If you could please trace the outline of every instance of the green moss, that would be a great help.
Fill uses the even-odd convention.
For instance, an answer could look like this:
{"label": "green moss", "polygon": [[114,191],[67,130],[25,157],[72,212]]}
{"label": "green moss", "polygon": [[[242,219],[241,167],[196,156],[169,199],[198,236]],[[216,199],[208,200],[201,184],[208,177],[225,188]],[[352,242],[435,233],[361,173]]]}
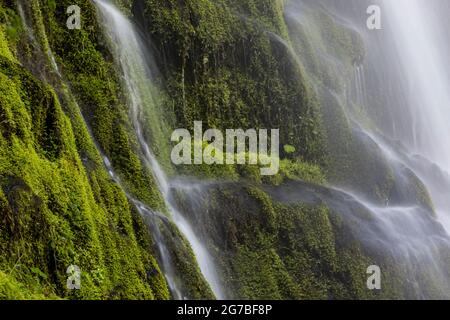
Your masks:
{"label": "green moss", "polygon": [[17,61],[13,53],[15,51],[17,42],[22,31],[22,27],[20,19],[18,15],[12,10],[6,7],[5,8],[1,2],[0,4],[0,55],[4,56],[11,60]]}
{"label": "green moss", "polygon": [[264,182],[275,185],[280,185],[288,180],[294,180],[308,182],[318,184],[325,184],[327,180],[326,176],[323,171],[319,166],[302,161],[299,159],[290,160],[292,159],[284,159],[280,161],[280,169],[278,175],[272,176],[264,177]]}
{"label": "green moss", "polygon": [[0,27],[0,55],[1,55],[11,60],[14,60],[14,57],[10,50],[9,46],[8,45],[8,41],[7,41],[4,33],[1,26]]}
{"label": "green moss", "polygon": [[[48,298],[55,297],[83,299],[166,299],[170,297],[165,279],[156,260],[155,245],[142,217],[137,214],[122,189],[113,182],[104,168],[97,146],[109,157],[126,190],[156,210],[166,210],[150,170],[141,161],[138,144],[131,125],[116,71],[96,21],[96,11],[90,1],[76,1],[82,7],[83,19],[89,15],[94,25],[87,25],[80,31],[68,31],[65,27],[65,6],[72,2],[34,0],[24,5],[24,12],[37,41],[32,44],[29,35],[22,37],[18,46],[18,54],[24,66],[48,83],[42,83],[20,66],[9,62],[4,57],[0,61],[2,99],[0,119],[2,120],[0,145],[4,151],[0,157],[1,218],[4,222],[0,244],[4,253],[0,262],[0,269],[10,270],[19,283],[24,298],[31,298],[25,292],[34,292]],[[189,246],[173,225],[168,233],[177,235],[171,246],[185,293],[194,298],[214,298],[202,276]],[[78,291],[66,290],[66,268],[71,264],[77,264],[82,269],[82,289]],[[34,61],[44,61],[44,65],[35,67]],[[53,62],[52,51],[57,65]],[[18,219],[13,218],[18,211]]]}
{"label": "green moss", "polygon": [[290,154],[294,154],[296,151],[295,147],[290,145],[284,145],[283,148],[284,152],[289,155]]}
{"label": "green moss", "polygon": [[[109,158],[129,192],[155,209],[161,209],[163,204],[155,183],[151,174],[141,161],[139,145],[134,134],[126,104],[126,100],[121,92],[122,88],[114,64],[108,51],[105,46],[106,41],[103,37],[103,32],[98,24],[96,9],[92,2],[83,0],[50,2],[33,0],[31,8],[33,25],[37,31],[39,43],[45,56],[49,52],[54,52],[55,59],[61,72],[67,80],[67,86],[56,80],[52,81],[64,98],[64,110],[71,115],[72,122],[76,122],[77,143],[80,149],[84,149],[82,136],[86,136],[83,128],[85,119],[91,129],[95,142],[103,153]],[[82,9],[83,26],[82,30],[70,30],[66,28],[66,7],[77,4]],[[82,110],[82,118],[79,113],[78,108]]]}
{"label": "green moss", "polygon": [[232,128],[280,128],[280,143],[293,145],[297,150],[296,155],[315,162],[320,162],[323,155],[323,148],[321,123],[313,93],[306,83],[303,72],[284,42],[277,34],[287,37],[287,28],[283,20],[281,2],[265,1],[212,1],[208,0],[196,1],[172,1],[148,0],[144,7],[136,5],[134,13],[153,41],[158,51],[157,58],[168,87],[168,92],[172,99],[166,109],[175,111],[178,127],[192,129],[194,121],[201,120],[210,127],[221,129]]}
{"label": "green moss", "polygon": [[[8,275],[1,271],[0,272],[0,300],[33,300],[44,299],[45,295],[32,293],[25,288],[12,277]],[[56,297],[51,297],[52,299],[56,299]]]}
{"label": "green moss", "polygon": [[[0,57],[0,89],[1,93],[0,108],[1,129],[0,141],[2,152],[0,159],[0,216],[2,226],[0,270],[10,270],[10,278],[2,275],[0,291],[8,297],[32,299],[36,293],[39,297],[92,298],[131,298],[164,299],[169,297],[165,281],[153,256],[150,243],[144,246],[137,243],[130,205],[123,191],[110,181],[98,156],[94,159],[89,178],[78,154],[70,120],[63,112],[57,96],[51,87],[42,83],[25,70],[4,57]],[[82,288],[79,292],[66,290],[66,268],[72,264],[78,265],[82,271]],[[147,277],[148,266],[156,270],[152,278]]]}

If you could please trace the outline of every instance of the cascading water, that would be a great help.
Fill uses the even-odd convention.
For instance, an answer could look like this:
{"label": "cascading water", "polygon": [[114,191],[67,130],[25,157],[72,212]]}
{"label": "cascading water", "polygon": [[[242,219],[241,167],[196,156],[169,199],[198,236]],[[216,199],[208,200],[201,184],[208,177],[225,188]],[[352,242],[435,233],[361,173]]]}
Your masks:
{"label": "cascading water", "polygon": [[450,135],[450,114],[449,110],[450,100],[450,94],[447,76],[445,70],[446,64],[441,58],[440,46],[436,36],[440,31],[433,21],[433,1],[400,0],[398,1],[387,1],[383,2],[390,29],[396,40],[398,53],[402,58],[400,62],[403,68],[404,76],[410,90],[408,104],[414,116],[415,130],[414,143],[411,147],[417,152],[427,156],[446,169],[450,162],[450,148],[441,148],[447,144],[447,139]]}
{"label": "cascading water", "polygon": [[[384,94],[383,100],[390,114],[389,120],[392,124],[392,129],[381,128],[382,135],[392,141],[399,141],[402,145],[401,149],[391,145],[384,139],[377,138],[378,132],[371,133],[373,139],[405,166],[409,167],[425,184],[432,197],[436,212],[441,222],[448,232],[450,231],[450,200],[448,196],[450,189],[450,151],[447,140],[450,135],[450,69],[446,61],[449,45],[448,23],[445,15],[450,12],[449,1],[436,0],[424,2],[419,0],[405,1],[394,1],[384,0],[378,1],[383,13],[384,29],[374,34],[362,29],[358,30],[364,35],[369,50],[366,64],[371,65],[371,79],[363,80],[372,90],[378,86],[378,91]],[[378,95],[373,94],[372,101],[366,101],[367,108],[373,108],[374,100],[379,99]],[[377,77],[384,79],[396,79],[385,83],[372,80]],[[365,87],[362,92],[367,95],[368,91]]]}
{"label": "cascading water", "polygon": [[[386,13],[388,25],[394,36],[398,55],[402,57],[400,63],[403,71],[405,84],[409,89],[407,105],[410,113],[413,117],[412,139],[413,143],[408,146],[410,153],[409,157],[418,155],[438,166],[442,174],[447,176],[450,171],[450,149],[447,144],[450,134],[450,87],[449,70],[447,61],[448,39],[447,26],[439,15],[443,12],[449,13],[448,2],[439,0],[430,1],[410,0],[389,1],[385,0],[382,4]],[[437,181],[419,168],[415,168],[418,173],[427,185],[433,196],[437,212],[445,228],[450,232],[450,219],[448,195],[450,190],[443,190],[436,186]]]}
{"label": "cascading water", "polygon": [[152,151],[144,135],[141,119],[145,108],[153,107],[154,103],[151,91],[152,84],[150,79],[151,75],[146,58],[150,55],[144,52],[145,47],[134,27],[123,15],[120,11],[111,4],[100,0],[94,0],[105,22],[105,29],[111,40],[111,45],[117,64],[121,67],[125,87],[128,92],[130,112],[137,137],[139,141],[146,164],[153,173],[167,207],[172,216],[174,222],[190,243],[198,262],[201,271],[218,299],[224,298],[212,259],[206,249],[196,235],[188,222],[176,208],[172,200],[170,184],[164,172]]}
{"label": "cascading water", "polygon": [[[321,57],[320,62],[332,70],[329,74],[345,74],[342,61],[345,57],[339,56],[335,48],[326,48],[329,41],[321,38],[319,30],[323,28],[322,21],[314,18],[314,12],[320,11],[333,17],[342,28],[347,28],[362,38],[367,51],[365,59],[353,61],[353,74],[349,74],[350,82],[344,85],[344,93],[336,86],[325,84],[299,50],[298,58],[304,63],[319,97],[324,105],[334,104],[334,108],[343,108],[353,131],[353,136],[375,154],[380,154],[392,171],[395,183],[393,190],[382,205],[367,199],[371,196],[347,185],[344,189],[332,188],[326,192],[315,190],[305,198],[305,190],[288,196],[284,195],[284,199],[309,201],[320,197],[331,208],[341,212],[359,227],[354,231],[367,246],[391,255],[395,262],[406,271],[411,298],[428,298],[430,293],[423,290],[423,279],[428,278],[435,288],[438,297],[449,297],[450,284],[446,267],[446,252],[450,247],[449,229],[450,223],[449,179],[450,151],[447,140],[450,135],[450,71],[445,61],[449,41],[444,18],[438,16],[444,12],[450,13],[447,1],[395,0],[374,1],[381,6],[383,15],[383,30],[369,31],[365,26],[366,9],[372,2],[349,1],[335,2],[326,0],[313,3],[307,0],[293,0],[286,8],[286,18],[290,26],[291,38],[304,42],[304,36],[296,39],[296,33],[309,34],[317,57]],[[407,192],[414,176],[419,177],[430,193],[439,222],[429,218],[432,210],[417,204]],[[374,220],[370,222],[362,219],[354,206],[369,212]],[[377,108],[383,115],[384,123],[375,118]],[[446,232],[439,223],[446,227]]]}

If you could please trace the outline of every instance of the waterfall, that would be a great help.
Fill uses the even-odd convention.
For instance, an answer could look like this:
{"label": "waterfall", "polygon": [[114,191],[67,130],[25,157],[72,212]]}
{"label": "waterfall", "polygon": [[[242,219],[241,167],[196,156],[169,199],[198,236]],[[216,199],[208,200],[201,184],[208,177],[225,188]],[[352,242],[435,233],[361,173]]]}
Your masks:
{"label": "waterfall", "polygon": [[[314,73],[301,53],[297,52],[298,58],[308,71],[312,82],[323,104],[342,109],[351,124],[353,137],[375,154],[379,155],[392,171],[395,183],[393,195],[389,195],[384,204],[372,201],[370,195],[350,185],[344,188],[333,187],[322,196],[320,190],[315,190],[315,197],[322,198],[331,209],[337,210],[356,226],[354,232],[365,246],[391,256],[396,265],[403,269],[407,275],[408,290],[412,298],[427,298],[431,293],[424,288],[424,279],[429,279],[438,297],[449,297],[450,284],[445,254],[450,248],[450,174],[450,149],[448,145],[450,134],[450,69],[446,61],[449,42],[445,15],[450,13],[448,4],[440,0],[427,1],[415,0],[380,0],[375,2],[381,6],[383,15],[383,30],[369,31],[362,17],[372,1],[351,0],[340,3],[329,0],[323,0],[313,4],[307,0],[293,0],[285,9],[292,39],[296,40],[296,31],[316,36],[309,41],[314,47],[314,52],[331,75],[340,74],[347,89],[340,91],[339,87],[325,85],[319,80],[321,76]],[[367,53],[364,60],[353,61],[352,71],[348,73],[341,67],[346,57],[339,54],[326,38],[321,38],[319,31],[323,26],[321,20],[313,17],[317,10],[331,16],[337,25],[359,35],[362,39]],[[412,183],[411,176],[418,177],[432,197],[433,209],[424,208],[408,195],[406,191]],[[361,218],[360,210],[367,211],[371,217],[371,222]],[[298,192],[290,197],[298,201],[302,199]],[[438,219],[430,217],[434,208]]]}
{"label": "waterfall", "polygon": [[[350,257],[362,255],[361,265],[347,264],[352,268],[362,268],[364,277],[365,262],[383,266],[382,276],[397,283],[382,288],[386,293],[414,299],[450,298],[450,147],[450,66],[447,62],[450,51],[450,5],[448,0],[290,0],[283,2],[284,17],[287,28],[268,28],[269,23],[259,23],[236,11],[237,18],[246,21],[268,38],[271,49],[290,58],[283,67],[298,66],[298,72],[289,73],[289,79],[295,74],[302,83],[302,94],[309,97],[307,106],[323,117],[323,130],[331,164],[319,165],[325,174],[337,168],[337,178],[330,174],[328,185],[321,181],[316,184],[288,178],[276,186],[263,182],[256,187],[267,193],[275,203],[326,207],[334,237],[325,249],[315,241],[311,251],[320,258],[325,258],[321,251],[330,249],[338,260],[331,269],[322,268],[321,264],[310,264],[312,273],[339,275],[338,284],[329,291],[344,289],[347,278],[340,269],[341,250]],[[179,270],[181,264],[197,262],[201,273],[218,299],[234,296],[232,286],[236,279],[255,281],[248,275],[247,262],[242,268],[229,262],[234,257],[227,240],[240,232],[252,236],[239,227],[239,215],[247,209],[252,212],[260,210],[252,202],[233,197],[229,202],[239,200],[232,208],[222,204],[228,197],[215,198],[215,188],[224,181],[197,181],[187,177],[171,177],[166,169],[169,159],[165,153],[169,140],[164,123],[165,113],[158,106],[154,75],[156,71],[155,60],[139,31],[125,15],[108,0],[94,0],[125,93],[130,119],[143,165],[152,174],[163,203],[159,212],[140,200],[139,195],[128,191],[126,180],[116,172],[109,158],[104,155],[78,105],[69,81],[64,76],[66,59],[50,49],[53,32],[48,39],[42,19],[47,16],[24,0],[16,0],[17,8],[29,47],[21,62],[39,78],[53,87],[68,117],[75,114],[74,129],[78,128],[78,116],[85,125],[77,141],[83,141],[89,135],[93,145],[78,151],[85,165],[92,161],[101,166],[100,160],[111,180],[123,189],[131,205],[141,216],[153,239],[155,253],[173,299],[190,299],[186,283],[191,280]],[[382,14],[382,30],[369,30],[366,26],[366,7],[373,4],[380,5]],[[303,242],[284,230],[273,228],[280,240],[280,262],[284,263],[285,242]],[[213,258],[219,261],[229,279],[221,280]],[[236,189],[248,183],[243,179],[218,192]],[[365,290],[363,283],[347,289],[351,291]],[[222,248],[224,252],[208,252],[206,241],[209,248]],[[191,250],[186,250],[186,239],[197,261],[191,261]],[[280,226],[290,228],[289,224],[280,216]],[[224,217],[234,223],[229,227],[222,221]],[[285,272],[276,283],[284,285]],[[249,294],[238,288],[235,296]],[[287,262],[295,267],[294,254]],[[259,106],[249,105],[250,112]],[[314,282],[300,281],[315,287]],[[66,13],[58,9],[55,16]],[[295,271],[293,281],[300,279]],[[304,125],[302,116],[297,125]],[[335,257],[327,253],[326,259]],[[232,283],[225,289],[225,282]],[[276,204],[277,222],[279,210]]]}
{"label": "waterfall", "polygon": [[[404,75],[405,85],[410,88],[408,95],[408,111],[413,117],[413,144],[409,146],[411,154],[420,156],[437,166],[444,175],[450,174],[450,150],[448,140],[450,136],[450,70],[447,57],[449,39],[445,33],[448,26],[444,22],[446,18],[438,15],[444,13],[449,14],[447,1],[436,0],[432,1],[408,0],[400,0],[392,1],[386,0],[382,2],[387,18],[389,27],[394,36],[398,55],[402,57],[400,63]],[[450,233],[450,217],[448,195],[450,191],[436,187],[436,179],[425,172],[421,172],[420,168],[415,168],[431,192],[435,203],[437,212],[444,226]]]}
{"label": "waterfall", "polygon": [[[213,261],[205,247],[195,233],[191,226],[175,206],[172,197],[170,183],[147,141],[143,131],[143,124],[141,118],[143,117],[145,108],[150,108],[154,107],[154,102],[151,90],[152,86],[151,77],[152,72],[148,66],[147,60],[150,55],[145,49],[143,42],[134,27],[114,5],[102,0],[94,0],[105,22],[105,30],[111,40],[111,48],[117,63],[121,69],[125,88],[128,94],[130,113],[137,138],[139,142],[145,162],[153,174],[160,191],[165,201],[166,206],[172,216],[174,222],[189,242],[193,250],[202,273],[218,299],[224,298],[220,284]],[[152,108],[151,112],[157,112]]]}

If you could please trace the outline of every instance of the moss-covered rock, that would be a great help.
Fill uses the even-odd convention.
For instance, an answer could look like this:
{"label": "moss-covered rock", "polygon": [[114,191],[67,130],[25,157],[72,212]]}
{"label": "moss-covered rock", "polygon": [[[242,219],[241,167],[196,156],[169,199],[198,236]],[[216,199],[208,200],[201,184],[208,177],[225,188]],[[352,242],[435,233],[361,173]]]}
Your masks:
{"label": "moss-covered rock", "polygon": [[[1,107],[2,122],[1,139],[2,151],[0,168],[2,234],[2,253],[0,269],[10,271],[29,291],[48,296],[87,298],[169,298],[163,275],[159,271],[154,278],[147,278],[146,271],[149,266],[158,267],[151,253],[150,242],[145,246],[137,244],[130,205],[123,191],[113,184],[98,161],[89,178],[78,155],[70,122],[63,112],[54,91],[13,62],[0,58],[0,88],[2,92]],[[67,278],[66,269],[73,264],[82,269],[82,291],[68,291],[65,285]]]}
{"label": "moss-covered rock", "polygon": [[[440,234],[433,217],[433,205],[426,189],[413,172],[388,160],[376,142],[348,116],[349,112],[368,127],[374,126],[362,109],[344,99],[351,73],[364,57],[364,46],[358,34],[310,1],[302,1],[302,23],[285,11],[285,0],[125,0],[116,2],[141,29],[159,68],[148,91],[158,91],[158,97],[143,115],[144,133],[157,157],[168,172],[219,180],[223,183],[189,183],[189,188],[173,187],[174,200],[212,255],[228,298],[265,299],[325,299],[416,298],[417,282],[425,296],[438,297],[444,293],[425,263],[418,263],[414,272],[387,251],[380,250],[364,232],[370,228],[379,231],[378,218],[354,198],[328,187],[328,183],[356,189],[378,208],[387,205],[413,205],[420,209],[420,217],[436,234]],[[123,83],[94,4],[87,0],[0,0],[0,202],[0,299],[70,298],[75,299],[167,299],[172,297],[162,271],[163,263],[156,233],[163,238],[173,269],[173,279],[186,297],[194,299],[215,298],[201,273],[188,242],[170,219],[151,220],[139,214],[135,198],[156,212],[169,213],[152,174],[145,162],[130,117]],[[281,163],[279,175],[261,178],[258,166],[194,166],[173,168],[168,158],[170,130],[179,127],[192,129],[194,121],[201,121],[209,128],[280,129]],[[366,288],[367,266],[377,264],[383,268],[383,291],[371,291]],[[66,29],[67,7],[75,4],[81,7],[83,21],[81,30]],[[70,264],[81,267],[82,290],[67,290],[67,268]],[[105,156],[109,159],[121,185],[117,184],[105,168]],[[446,246],[436,246],[445,264],[450,256]],[[334,63],[325,63],[321,57],[331,57]]]}
{"label": "moss-covered rock", "polygon": [[224,129],[229,128],[280,128],[281,144],[288,144],[296,147],[296,155],[319,164],[323,158],[322,127],[314,96],[307,84],[303,73],[296,61],[289,56],[289,50],[286,46],[287,38],[287,28],[283,19],[282,7],[279,1],[212,1],[208,0],[194,1],[171,1],[149,0],[144,3],[135,0],[134,14],[157,50],[156,57],[166,83],[168,93],[171,98],[166,109],[175,111],[178,127],[193,129],[194,121],[202,121],[210,128]]}
{"label": "moss-covered rock", "polygon": [[[0,261],[2,298],[83,298],[166,299],[170,297],[164,277],[155,259],[152,241],[148,234],[142,239],[137,239],[137,235],[143,227],[139,222],[141,218],[132,212],[132,207],[123,191],[109,177],[85,127],[78,122],[81,118],[69,118],[61,106],[58,95],[49,83],[43,83],[17,63],[25,46],[20,45],[19,41],[26,41],[28,34],[20,34],[19,39],[5,38],[2,30],[2,39],[0,59],[0,117],[1,121],[0,142],[2,153],[0,157],[0,214],[2,222],[0,244],[2,254]],[[71,291],[66,288],[67,277],[66,270],[71,265],[78,265],[81,269],[82,290]],[[90,149],[89,166],[85,167],[87,159],[82,160],[80,154]],[[79,135],[84,134],[85,141],[76,141],[71,119]],[[13,7],[5,8],[2,3],[1,14],[15,12]],[[1,30],[9,28],[9,19],[2,19]],[[42,13],[32,6],[33,18]],[[149,277],[148,269],[156,270]],[[9,17],[15,17],[16,13],[11,13]],[[67,108],[69,114],[75,110]],[[33,1],[34,6],[42,5]],[[52,4],[45,2],[44,7]]]}

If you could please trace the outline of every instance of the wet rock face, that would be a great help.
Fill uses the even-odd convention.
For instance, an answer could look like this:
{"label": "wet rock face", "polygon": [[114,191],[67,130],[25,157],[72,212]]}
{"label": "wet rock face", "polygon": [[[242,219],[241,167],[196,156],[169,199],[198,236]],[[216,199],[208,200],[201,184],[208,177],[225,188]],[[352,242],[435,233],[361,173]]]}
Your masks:
{"label": "wet rock face", "polygon": [[[0,298],[26,298],[121,299],[215,298],[191,245],[172,219],[168,206],[174,203],[213,258],[227,298],[266,299],[431,298],[449,297],[449,237],[435,217],[450,205],[445,191],[450,189],[448,174],[433,161],[407,151],[413,116],[400,83],[404,77],[399,66],[391,67],[395,41],[386,33],[372,37],[366,32],[364,16],[370,0],[294,0],[289,2],[268,0],[152,0],[118,1],[129,36],[140,34],[139,47],[145,48],[138,68],[152,71],[151,81],[134,81],[129,91],[159,93],[152,105],[144,99],[134,104],[143,111],[130,116],[130,99],[123,83],[124,71],[116,62],[136,57],[136,49],[129,54],[110,45],[93,1],[76,0],[83,13],[83,29],[74,31],[66,28],[66,10],[73,0],[0,1]],[[262,178],[253,167],[199,167],[189,170],[174,168],[167,157],[171,129],[190,126],[200,120],[213,129],[280,128],[282,152],[280,174],[272,179]],[[65,287],[67,266],[77,263],[84,272],[83,291],[70,291]],[[146,141],[173,181],[161,181],[170,185],[170,192],[161,187],[153,165],[143,151]],[[383,291],[367,291],[367,266],[378,265],[383,272]],[[213,180],[177,182],[180,173]],[[137,203],[157,217],[148,221]],[[381,52],[366,45],[373,42],[387,48]],[[176,296],[173,284],[184,293]],[[139,31],[130,32],[134,23]],[[439,0],[432,7],[445,4]]]}

